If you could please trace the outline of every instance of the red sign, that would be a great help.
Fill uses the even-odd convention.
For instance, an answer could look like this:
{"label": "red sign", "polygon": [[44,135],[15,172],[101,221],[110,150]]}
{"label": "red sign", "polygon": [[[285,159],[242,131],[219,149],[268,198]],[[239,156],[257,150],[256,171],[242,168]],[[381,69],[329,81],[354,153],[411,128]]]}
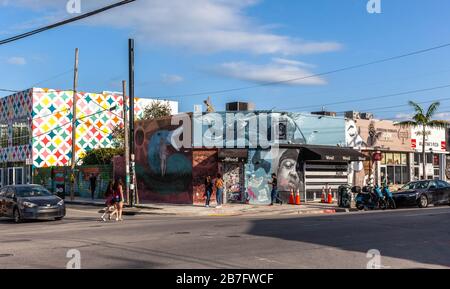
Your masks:
{"label": "red sign", "polygon": [[416,149],[417,147],[417,143],[416,139],[411,139],[411,147],[412,149]]}
{"label": "red sign", "polygon": [[445,151],[446,149],[446,143],[447,142],[443,141],[441,143],[441,150]]}
{"label": "red sign", "polygon": [[381,161],[382,159],[382,154],[379,152],[375,152],[377,153],[374,153],[372,157],[374,161]]}

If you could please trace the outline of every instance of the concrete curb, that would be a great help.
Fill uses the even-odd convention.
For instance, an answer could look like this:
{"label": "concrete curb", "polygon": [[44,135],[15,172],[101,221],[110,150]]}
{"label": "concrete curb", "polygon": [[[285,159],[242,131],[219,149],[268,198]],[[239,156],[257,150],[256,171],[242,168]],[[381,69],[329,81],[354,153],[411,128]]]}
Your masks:
{"label": "concrete curb", "polygon": [[[165,208],[138,205],[132,208],[124,207],[124,215],[156,215],[165,216],[204,217],[246,216],[256,217],[254,216],[268,216],[279,215],[277,216],[289,215],[324,214],[330,214],[352,212],[359,210],[351,208],[319,208],[303,209],[285,208],[285,210],[270,211],[262,210],[258,210],[252,211],[253,208],[241,210],[241,211],[228,212],[219,210],[213,208],[209,211],[186,212],[180,211],[182,212],[164,212]],[[88,201],[72,201],[68,200],[64,203],[71,205],[89,206],[100,207],[104,207],[104,204],[90,202]]]}

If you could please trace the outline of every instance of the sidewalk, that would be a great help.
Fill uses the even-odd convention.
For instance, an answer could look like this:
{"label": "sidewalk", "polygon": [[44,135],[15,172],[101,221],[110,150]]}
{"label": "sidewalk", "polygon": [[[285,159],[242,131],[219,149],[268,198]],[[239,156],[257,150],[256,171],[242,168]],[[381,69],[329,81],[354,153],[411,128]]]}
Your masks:
{"label": "sidewalk", "polygon": [[[352,209],[339,208],[336,203],[330,204],[323,204],[319,202],[312,202],[300,206],[290,205],[276,205],[272,206],[262,205],[236,204],[226,204],[220,209],[213,207],[207,208],[201,205],[185,205],[163,204],[145,204],[137,205],[136,208],[125,208],[123,213],[142,214],[164,215],[181,216],[248,216],[271,215],[289,215],[312,214],[330,214],[344,212],[355,211]],[[73,201],[66,198],[66,204],[95,206],[104,207],[104,200],[96,200],[77,198]]]}

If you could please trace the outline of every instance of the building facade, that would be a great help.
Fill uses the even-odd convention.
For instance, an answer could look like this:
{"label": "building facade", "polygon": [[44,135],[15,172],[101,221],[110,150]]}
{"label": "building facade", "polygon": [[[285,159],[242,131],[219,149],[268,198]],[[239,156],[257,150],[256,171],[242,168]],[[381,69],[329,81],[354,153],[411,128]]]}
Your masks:
{"label": "building facade", "polygon": [[[422,159],[422,143],[421,128],[403,128],[395,125],[393,121],[386,120],[366,119],[355,118],[346,120],[346,135],[347,145],[356,149],[368,156],[368,160],[363,162],[355,162],[350,166],[349,177],[349,183],[361,186],[365,185],[369,182],[381,184],[386,183],[390,184],[393,188],[397,188],[413,180],[418,180],[423,178]],[[428,129],[426,140],[426,170],[427,179],[440,179],[447,180],[446,171],[446,136],[445,129]]]}
{"label": "building facade", "polygon": [[[0,99],[0,185],[31,183],[39,168],[68,167],[72,158],[72,123],[73,95],[72,91],[67,91],[37,88],[32,88]],[[91,93],[79,92],[77,104],[76,143],[76,159],[77,164],[87,151],[101,147],[112,147],[113,143],[112,132],[114,128],[123,124],[123,97],[119,94],[110,92],[98,93]],[[136,99],[135,112],[137,116],[141,115],[144,107],[153,101],[148,99]],[[171,103],[171,107],[177,112],[178,108],[177,103]]]}
{"label": "building facade", "polygon": [[[348,183],[347,173],[349,160],[360,155],[345,150],[347,157],[339,154],[345,145],[345,119],[334,117],[297,113],[254,111],[242,112],[198,113],[169,117],[151,121],[141,121],[136,124],[135,139],[137,186],[140,203],[151,202],[176,203],[188,204],[204,202],[204,181],[207,174],[214,177],[218,172],[223,175],[225,186],[225,202],[235,203],[270,204],[270,182],[272,172],[278,175],[279,190],[282,198],[287,200],[292,189],[301,192],[302,199],[312,199],[319,198],[323,187],[329,187],[335,192],[340,185]],[[309,147],[312,143],[315,147]]]}

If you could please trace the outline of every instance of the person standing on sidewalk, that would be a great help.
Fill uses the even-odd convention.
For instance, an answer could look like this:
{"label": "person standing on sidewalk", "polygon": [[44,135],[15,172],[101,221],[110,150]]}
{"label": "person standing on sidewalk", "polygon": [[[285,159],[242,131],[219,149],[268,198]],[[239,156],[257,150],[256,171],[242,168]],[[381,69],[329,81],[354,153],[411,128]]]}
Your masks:
{"label": "person standing on sidewalk", "polygon": [[217,174],[217,177],[215,182],[216,192],[216,198],[217,204],[216,208],[221,208],[223,203],[223,194],[224,182],[222,178],[221,174]]}
{"label": "person standing on sidewalk", "polygon": [[274,200],[280,203],[280,205],[282,205],[282,201],[279,197],[278,195],[278,191],[277,187],[278,183],[277,177],[275,173],[273,173],[272,176],[272,180],[268,182],[272,187],[271,196],[271,202],[270,206],[273,206]]}
{"label": "person standing on sidewalk", "polygon": [[94,200],[96,187],[97,177],[92,173],[89,179],[90,183],[90,187],[92,200]]}
{"label": "person standing on sidewalk", "polygon": [[116,218],[116,221],[123,221],[122,217],[123,209],[124,198],[123,191],[123,184],[121,179],[117,179],[114,185],[114,186],[115,204],[118,211],[118,214]]}
{"label": "person standing on sidewalk", "polygon": [[211,176],[206,176],[205,181],[205,189],[206,203],[206,207],[209,207],[210,203],[211,196],[213,191],[213,185],[214,187]]}

